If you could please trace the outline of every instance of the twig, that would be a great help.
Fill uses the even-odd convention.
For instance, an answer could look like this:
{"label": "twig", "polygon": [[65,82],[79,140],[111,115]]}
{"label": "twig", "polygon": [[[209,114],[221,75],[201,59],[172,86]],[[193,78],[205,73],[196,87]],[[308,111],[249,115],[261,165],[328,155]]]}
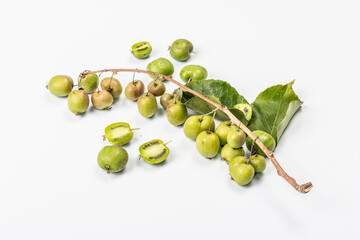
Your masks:
{"label": "twig", "polygon": [[[256,137],[252,131],[238,119],[233,115],[227,107],[220,104],[212,100],[193,90],[178,82],[170,77],[154,72],[138,69],[106,69],[106,71],[115,72],[133,72],[150,74],[155,76],[160,77],[173,83],[179,86],[183,91],[188,92],[198,97],[211,104],[216,108],[224,112],[229,118],[232,123],[237,126],[246,133],[248,137],[249,137],[255,142],[271,161],[275,167],[279,176],[283,177],[291,186],[301,193],[307,193],[311,190],[313,186],[311,182],[306,183],[301,185],[298,184],[295,179],[289,176],[282,168],[274,156],[273,152],[266,148],[264,144]],[[84,76],[88,74],[99,73],[104,72],[104,70],[100,70],[96,71],[85,71],[79,75]]]}

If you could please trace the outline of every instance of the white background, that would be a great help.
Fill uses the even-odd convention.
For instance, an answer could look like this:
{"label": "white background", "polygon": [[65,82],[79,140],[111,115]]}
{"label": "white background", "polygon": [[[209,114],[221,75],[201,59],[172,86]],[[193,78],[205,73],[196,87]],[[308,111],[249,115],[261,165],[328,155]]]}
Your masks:
{"label": "white background", "polygon": [[[359,114],[360,18],[358,1],[155,1],[2,1],[0,5],[1,42],[0,47],[1,72],[0,177],[0,239],[276,239],[359,239],[358,227],[359,205]],[[79,73],[85,69],[96,70],[107,68],[146,68],[147,63],[159,57],[171,59],[175,67],[174,78],[178,80],[181,67],[187,64],[198,64],[207,68],[210,78],[226,80],[252,103],[258,93],[271,85],[285,84],[296,78],[294,89],[304,103],[302,108],[291,121],[274,154],[284,169],[300,183],[311,181],[315,188],[306,195],[296,192],[276,171],[270,162],[262,176],[257,176],[249,186],[241,187],[230,181],[226,164],[217,158],[210,160],[201,157],[196,150],[195,143],[184,136],[181,127],[175,127],[167,122],[164,112],[160,107],[154,119],[145,119],[138,113],[136,104],[126,99],[123,94],[111,111],[97,111],[92,108],[82,117],[73,115],[67,108],[66,98],[58,98],[50,94],[44,87],[53,75],[66,74],[76,79]],[[125,170],[118,174],[108,174],[98,167],[96,160],[99,150],[108,143],[102,141],[103,130],[109,123],[124,121],[142,129],[135,132],[132,142],[125,147],[130,157]],[[168,145],[171,152],[165,165],[153,166],[137,159],[139,145],[154,138],[172,142]],[[193,43],[195,52],[187,63],[175,62],[166,49],[176,38],[186,38]],[[129,52],[132,43],[148,40],[154,48],[151,57],[145,60],[135,59]],[[131,72],[116,75],[124,87],[132,78]],[[151,79],[146,75],[137,74],[136,78],[148,83]],[[170,92],[176,87],[168,82],[166,86]]]}

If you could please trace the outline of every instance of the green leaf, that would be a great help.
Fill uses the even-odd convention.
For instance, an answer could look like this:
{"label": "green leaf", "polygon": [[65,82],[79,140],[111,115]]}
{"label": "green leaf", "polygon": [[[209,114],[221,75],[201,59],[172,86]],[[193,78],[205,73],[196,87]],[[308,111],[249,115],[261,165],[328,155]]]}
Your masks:
{"label": "green leaf", "polygon": [[[224,106],[228,107],[231,112],[241,121],[245,124],[249,123],[248,122],[245,117],[244,113],[237,109],[232,108],[239,103],[248,103],[245,98],[238,93],[231,85],[224,81],[220,80],[197,80],[186,84],[186,86]],[[187,107],[193,110],[202,114],[206,114],[210,112],[216,108],[214,106],[188,92],[184,92],[182,101],[184,102]],[[217,110],[215,118],[216,118],[222,121],[229,120],[228,116],[220,110]]]}
{"label": "green leaf", "polygon": [[253,115],[248,126],[251,131],[260,130],[264,131],[268,133],[273,136],[277,143],[290,121],[294,114],[296,113],[303,103],[295,93],[292,88],[294,81],[293,81],[285,85],[278,85],[270,87],[265,90],[258,95],[256,99],[252,104],[253,110]]}

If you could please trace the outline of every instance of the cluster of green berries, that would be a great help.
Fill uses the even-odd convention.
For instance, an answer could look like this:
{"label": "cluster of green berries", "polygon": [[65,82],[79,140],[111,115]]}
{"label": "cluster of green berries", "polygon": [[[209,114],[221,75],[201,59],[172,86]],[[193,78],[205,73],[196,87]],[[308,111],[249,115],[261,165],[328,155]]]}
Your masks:
{"label": "cluster of green berries", "polygon": [[[240,185],[247,185],[253,178],[255,173],[260,173],[264,171],[266,167],[265,154],[256,144],[253,144],[252,138],[247,138],[247,136],[239,127],[232,124],[228,121],[221,122],[216,129],[213,119],[206,115],[197,115],[188,118],[185,122],[183,129],[185,136],[196,141],[196,148],[201,155],[207,158],[213,158],[221,151],[221,159],[229,164],[229,172],[233,180]],[[264,144],[270,151],[274,151],[276,143],[272,136],[262,131],[258,130],[253,132]],[[245,158],[245,151],[243,147],[245,143],[249,152],[251,150],[249,158]],[[251,109],[251,106],[247,104],[246,108]]]}
{"label": "cluster of green berries", "polygon": [[114,99],[118,98],[122,92],[122,86],[120,82],[116,78],[112,77],[108,77],[103,79],[100,84],[102,90],[99,90],[98,86],[99,84],[99,76],[96,74],[89,74],[83,77],[80,77],[79,82],[78,90],[73,90],[74,84],[72,78],[68,76],[64,75],[58,75],[51,78],[47,86],[47,87],[52,94],[58,97],[68,97],[68,107],[70,111],[77,115],[83,114],[87,111],[90,101],[89,94],[91,94],[91,101],[93,105],[96,109],[103,110],[109,110],[113,103]]}
{"label": "cluster of green berries", "polygon": [[[112,76],[103,79],[100,84],[101,90],[99,90],[99,76],[96,74],[85,74],[80,76],[77,90],[73,90],[74,84],[72,77],[64,75],[58,75],[50,79],[47,87],[52,94],[59,97],[68,97],[68,107],[70,111],[77,115],[83,114],[87,111],[90,101],[89,94],[91,94],[91,101],[95,109],[104,110],[109,110],[115,99],[119,97],[123,90],[120,81]],[[124,91],[126,98],[132,101],[137,101],[138,109],[141,115],[145,117],[151,117],[157,112],[157,105],[156,96],[162,96],[165,92],[165,85],[162,79],[153,75],[149,74],[154,80],[149,83],[146,93],[144,83],[140,80],[133,80],[126,86]],[[170,122],[175,125],[180,125],[185,121],[187,114],[186,108],[181,103],[179,98],[172,97],[167,93],[160,101],[162,106],[166,109],[165,105],[170,105],[172,98],[174,104],[170,107],[167,115]],[[187,40],[183,39],[178,39],[170,46],[170,55],[176,60],[181,61],[185,61],[189,58],[194,46]],[[183,67],[180,73],[181,79],[185,82],[196,80],[206,79],[207,75],[207,71],[204,67],[196,65],[188,65]],[[174,72],[174,66],[170,61],[164,58],[159,58],[147,64],[147,70],[153,72],[159,73],[166,76],[171,76]],[[152,48],[148,42],[140,42],[132,45],[132,54],[138,58],[146,58],[150,55]],[[182,111],[183,115],[183,120],[175,120],[172,116],[174,111]]]}
{"label": "cluster of green berries", "polygon": [[[162,78],[149,74],[153,80],[148,84],[146,93],[144,83],[140,80],[133,79],[126,87],[124,91],[126,98],[132,101],[137,101],[138,110],[141,115],[148,118],[154,116],[158,108],[156,97],[160,97],[160,104],[166,111],[166,117],[171,124],[177,126],[183,125],[184,134],[189,138],[196,141],[196,148],[201,155],[207,158],[214,158],[220,151],[222,160],[229,164],[229,172],[233,180],[240,185],[247,185],[253,178],[255,173],[261,173],[266,169],[265,153],[237,126],[233,125],[228,121],[223,122],[215,129],[214,119],[206,115],[199,115],[188,117],[187,107],[181,102],[182,94],[180,88],[171,93],[165,93],[166,88]],[[89,98],[88,94],[92,94],[91,99],[93,106],[97,109],[110,109],[114,99],[119,97],[122,92],[122,84],[112,76],[105,78],[101,81],[101,92],[99,88],[99,76],[95,74],[83,74],[79,80],[79,90],[73,90],[73,81],[69,76],[59,75],[52,78],[47,87],[53,95],[61,97],[68,96],[68,106],[71,112],[78,114],[83,114],[89,106]],[[98,154],[98,165],[108,172],[120,172],[128,162],[128,153],[122,146],[130,142],[134,134],[128,123],[120,122],[109,125],[105,129],[105,138],[113,145],[104,147]],[[169,154],[169,149],[161,140],[155,139],[139,146],[140,157],[150,164],[158,164],[166,160]],[[189,59],[194,47],[187,39],[177,39],[169,48],[171,57],[178,61],[185,61]],[[207,79],[207,72],[204,67],[197,65],[187,65],[180,70],[180,78],[185,82]],[[174,72],[174,65],[165,58],[159,58],[150,62],[147,66],[148,71],[155,72],[165,76],[171,77]],[[132,54],[137,58],[141,59],[149,57],[153,47],[147,42],[139,42],[132,46]],[[254,133],[270,151],[274,151],[276,143],[272,136],[262,131],[254,131]],[[252,107],[246,103],[240,103],[233,106],[244,113],[245,117],[249,122],[252,116]],[[250,156],[246,158],[243,146],[245,142]]]}

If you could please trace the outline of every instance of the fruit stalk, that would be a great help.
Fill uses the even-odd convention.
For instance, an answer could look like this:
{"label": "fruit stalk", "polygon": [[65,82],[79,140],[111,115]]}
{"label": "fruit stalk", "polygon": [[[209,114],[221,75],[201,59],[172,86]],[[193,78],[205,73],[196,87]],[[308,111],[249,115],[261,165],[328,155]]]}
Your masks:
{"label": "fruit stalk", "polygon": [[236,125],[248,135],[261,149],[271,161],[276,169],[279,176],[283,177],[294,189],[301,193],[307,193],[311,190],[313,186],[311,182],[306,183],[301,185],[298,184],[295,179],[289,176],[282,168],[274,156],[273,152],[266,148],[264,144],[256,137],[252,131],[231,113],[229,109],[225,106],[219,104],[214,101],[191,89],[182,84],[175,80],[170,77],[154,72],[138,69],[103,69],[105,70],[89,71],[85,71],[80,74],[81,76],[85,76],[88,74],[111,72],[115,73],[120,72],[131,72],[144,73],[156,76],[157,77],[162,78],[171,82],[179,86],[183,91],[188,92],[198,97],[211,104],[217,108],[225,113],[229,118],[232,123]]}

